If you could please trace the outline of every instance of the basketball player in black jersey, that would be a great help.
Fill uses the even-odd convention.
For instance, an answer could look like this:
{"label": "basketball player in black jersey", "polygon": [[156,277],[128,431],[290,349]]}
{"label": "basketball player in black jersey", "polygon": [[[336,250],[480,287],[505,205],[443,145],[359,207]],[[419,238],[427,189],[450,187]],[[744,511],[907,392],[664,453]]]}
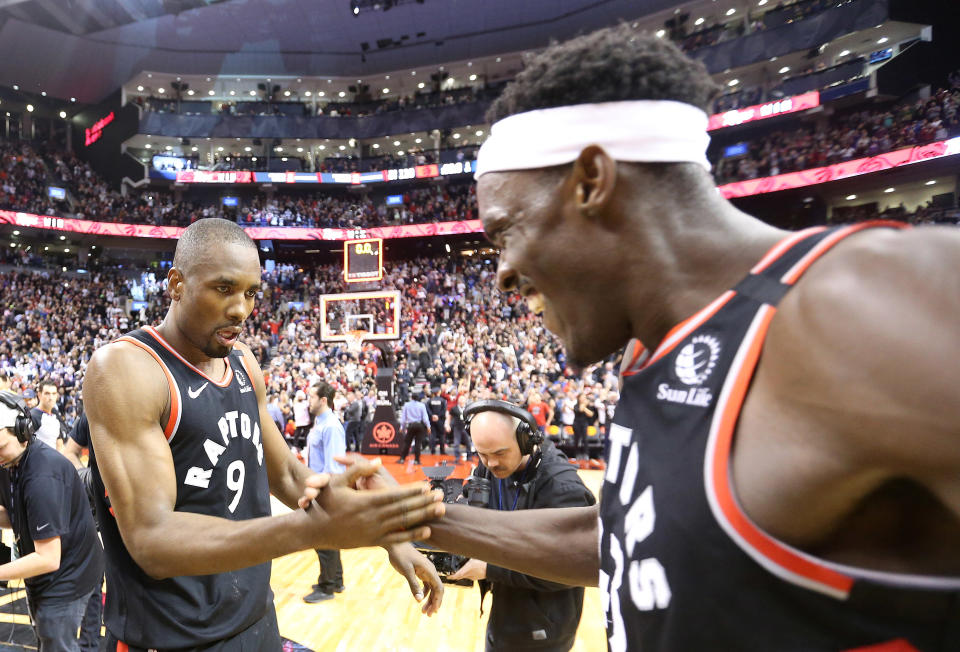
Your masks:
{"label": "basketball player in black jersey", "polygon": [[[620,26],[548,48],[530,61],[491,109],[491,141],[508,132],[516,137],[478,155],[478,203],[484,230],[500,250],[498,281],[501,289],[524,294],[564,343],[569,360],[580,367],[605,358],[636,338],[651,354],[626,378],[610,433],[611,447],[600,506],[517,515],[453,505],[431,529],[433,542],[450,550],[554,581],[601,586],[611,650],[956,650],[960,639],[960,386],[960,231],[944,227],[901,229],[887,223],[786,233],[744,214],[722,198],[702,163],[705,114],[716,88],[704,69],[671,44]],[[699,162],[690,143],[701,142]],[[572,149],[566,161],[554,154]]]}
{"label": "basketball player in black jersey", "polygon": [[[91,465],[99,500],[98,513],[107,555],[107,592],[105,620],[111,649],[279,650],[280,643],[269,583],[271,559],[298,550],[385,545],[393,565],[407,578],[414,595],[423,594],[418,578],[426,582],[429,595],[423,611],[431,613],[439,606],[442,588],[433,567],[407,543],[430,532],[420,525],[442,513],[438,498],[415,485],[370,495],[348,488],[351,478],[314,475],[291,454],[268,413],[262,372],[249,349],[238,341],[261,286],[258,249],[241,228],[227,220],[206,219],[195,222],[180,236],[169,280],[170,309],[161,325],[137,330],[98,350],[89,363],[83,389],[92,442]],[[293,509],[291,513],[271,517],[269,493]],[[319,491],[316,502],[297,504],[307,486]]]}

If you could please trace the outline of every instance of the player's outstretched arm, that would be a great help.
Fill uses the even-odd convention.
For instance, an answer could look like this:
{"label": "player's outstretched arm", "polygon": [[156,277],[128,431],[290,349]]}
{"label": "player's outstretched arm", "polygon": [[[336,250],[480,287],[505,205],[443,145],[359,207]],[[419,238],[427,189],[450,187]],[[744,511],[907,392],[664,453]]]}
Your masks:
{"label": "player's outstretched arm", "polygon": [[[599,506],[523,510],[519,512],[503,512],[454,504],[447,506],[443,518],[430,524],[431,543],[445,550],[476,559],[481,559],[501,567],[561,584],[576,586],[597,586],[599,578],[598,527]],[[397,484],[385,469],[359,456],[349,455],[336,459],[347,466],[344,476],[361,489],[378,489]],[[307,498],[314,492],[308,491]]]}
{"label": "player's outstretched arm", "polygon": [[422,484],[366,494],[341,486],[324,488],[309,508],[278,516],[238,521],[174,510],[177,495],[176,476],[171,452],[160,425],[169,413],[169,391],[162,371],[147,353],[126,343],[114,343],[98,350],[89,363],[82,390],[98,466],[114,510],[121,536],[133,558],[151,578],[219,573],[262,563],[278,556],[309,548],[348,548],[410,541],[430,534],[421,524],[442,513],[439,496],[426,492]]}

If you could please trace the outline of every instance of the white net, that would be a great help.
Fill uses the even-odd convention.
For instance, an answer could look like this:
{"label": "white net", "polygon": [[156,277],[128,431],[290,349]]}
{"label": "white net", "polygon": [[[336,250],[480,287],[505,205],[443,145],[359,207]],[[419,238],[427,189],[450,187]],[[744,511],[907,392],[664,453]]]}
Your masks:
{"label": "white net", "polygon": [[365,330],[360,329],[358,330],[350,330],[345,333],[346,339],[345,340],[348,350],[355,354],[358,354],[362,352],[364,338],[369,332]]}

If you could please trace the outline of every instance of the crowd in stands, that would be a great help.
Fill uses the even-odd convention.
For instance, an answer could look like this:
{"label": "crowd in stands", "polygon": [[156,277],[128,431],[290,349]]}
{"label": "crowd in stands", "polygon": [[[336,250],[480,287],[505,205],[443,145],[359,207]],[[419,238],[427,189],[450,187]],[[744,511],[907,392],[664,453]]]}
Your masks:
{"label": "crowd in stands", "polygon": [[440,186],[412,189],[403,194],[403,205],[387,207],[384,202],[356,197],[339,197],[318,193],[278,193],[269,202],[260,196],[255,197],[249,206],[241,207],[235,220],[243,226],[296,226],[314,228],[361,228],[447,221],[477,219],[475,187],[468,183]]}
{"label": "crowd in stands", "polygon": [[[580,395],[585,392],[599,408],[592,425],[606,424],[618,394],[614,361],[592,367],[577,377],[566,366],[562,348],[518,295],[501,295],[494,283],[495,261],[442,257],[397,262],[388,265],[381,287],[402,292],[401,339],[367,346],[357,355],[341,343],[323,343],[319,335],[318,295],[345,291],[339,264],[305,270],[282,264],[264,275],[264,288],[242,337],[261,361],[271,402],[275,402],[292,423],[296,394],[323,378],[337,387],[339,408],[350,391],[374,401],[373,380],[379,367],[394,365],[398,388],[396,398],[399,405],[421,389],[439,388],[452,404],[462,392],[473,398],[502,397],[526,404],[535,393],[544,397],[560,427]],[[109,270],[85,276],[38,270],[26,271],[0,267],[0,288],[5,299],[0,316],[0,372],[14,379],[14,391],[34,387],[40,378],[52,378],[64,391],[61,412],[68,426],[80,411],[79,392],[85,367],[94,349],[128,330],[161,321],[166,309],[163,281]],[[148,305],[143,310],[129,314],[125,309],[135,283]],[[10,252],[3,252],[0,262],[15,262]]]}
{"label": "crowd in stands", "polygon": [[748,152],[739,158],[722,159],[716,164],[714,175],[719,183],[758,178],[813,168],[859,158],[868,157],[903,148],[951,138],[960,134],[957,109],[960,104],[960,87],[954,86],[951,90],[941,89],[929,97],[901,103],[888,108],[862,110],[835,116],[819,125],[775,132],[765,137],[749,141]]}
{"label": "crowd in stands", "polygon": [[[110,188],[87,163],[66,152],[47,151],[43,144],[0,141],[0,208],[102,221],[184,226],[201,217],[224,217],[249,226],[293,226],[358,228],[476,218],[476,198],[466,184],[408,190],[403,206],[386,207],[381,198],[346,198],[327,193],[278,192],[269,201],[265,195],[244,196],[238,208],[225,208],[211,200],[203,201],[188,194],[178,202],[172,193],[152,189],[120,193]],[[960,76],[951,75],[951,88],[938,90],[929,96],[891,105],[835,114],[814,125],[779,131],[748,141],[745,155],[721,159],[715,162],[714,176],[719,184],[777,175],[880,154],[907,147],[948,139],[960,135],[957,111],[960,101]],[[382,157],[365,160],[375,167],[428,162],[427,153],[411,153],[398,158]],[[320,168],[344,171],[362,167],[358,160],[330,158]],[[46,197],[46,184],[61,185],[69,191],[66,202]],[[469,146],[456,150],[442,150],[463,159],[474,156]]]}
{"label": "crowd in stands", "polygon": [[471,103],[491,100],[499,94],[505,81],[492,84],[433,90],[432,92],[419,92],[412,95],[393,96],[382,99],[373,99],[368,93],[357,95],[355,101],[314,101],[306,99],[294,100],[216,101],[171,98],[151,96],[133,98],[134,102],[148,111],[160,113],[203,114],[219,113],[225,115],[248,116],[288,115],[295,116],[363,117],[398,111],[409,111]]}

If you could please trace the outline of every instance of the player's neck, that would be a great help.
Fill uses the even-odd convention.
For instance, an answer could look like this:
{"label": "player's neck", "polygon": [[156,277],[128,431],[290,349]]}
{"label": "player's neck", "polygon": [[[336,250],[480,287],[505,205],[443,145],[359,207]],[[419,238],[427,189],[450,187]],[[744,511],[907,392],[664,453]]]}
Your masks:
{"label": "player's neck", "polygon": [[649,348],[656,347],[673,327],[702,309],[741,280],[764,254],[787,234],[740,211],[718,196],[704,197],[693,193],[693,199],[683,198],[647,213],[640,222],[635,240],[643,244],[632,252],[632,260],[623,269],[630,269],[634,280],[622,286],[636,289],[624,298],[629,313],[632,335]]}
{"label": "player's neck", "polygon": [[168,312],[164,319],[155,329],[165,341],[172,348],[189,363],[211,378],[217,378],[225,372],[225,360],[221,358],[212,358],[191,343],[189,339],[181,332],[172,316],[172,312]]}

